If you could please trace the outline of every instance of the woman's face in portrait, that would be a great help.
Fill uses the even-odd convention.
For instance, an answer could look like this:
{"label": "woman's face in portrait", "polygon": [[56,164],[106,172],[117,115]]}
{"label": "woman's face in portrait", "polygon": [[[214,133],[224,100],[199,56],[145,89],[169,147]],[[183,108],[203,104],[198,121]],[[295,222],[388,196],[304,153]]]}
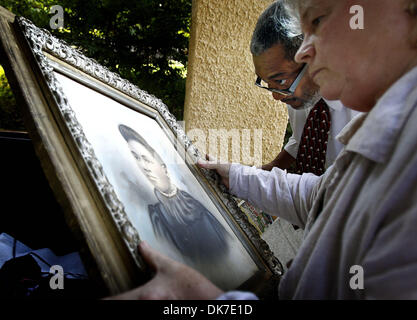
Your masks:
{"label": "woman's face in portrait", "polygon": [[[406,72],[414,66],[416,61],[415,54],[409,38],[415,24],[414,18],[407,14],[405,10],[408,0],[395,1],[389,0],[302,0],[300,9],[301,25],[304,36],[304,41],[295,58],[297,62],[309,63],[309,73],[313,80],[320,88],[321,95],[330,100],[340,100],[347,106],[360,111],[369,111],[388,88]],[[351,8],[355,5],[359,5],[363,10],[364,29],[355,29],[351,27],[351,21],[355,19],[355,13],[351,13]]]}
{"label": "woman's face in portrait", "polygon": [[171,182],[169,177],[167,171],[165,164],[161,163],[154,157],[150,151],[146,149],[143,145],[136,141],[130,140],[128,143],[131,152],[135,159],[137,164],[140,169],[148,179],[153,186],[160,191],[164,192],[168,192],[171,187]]}

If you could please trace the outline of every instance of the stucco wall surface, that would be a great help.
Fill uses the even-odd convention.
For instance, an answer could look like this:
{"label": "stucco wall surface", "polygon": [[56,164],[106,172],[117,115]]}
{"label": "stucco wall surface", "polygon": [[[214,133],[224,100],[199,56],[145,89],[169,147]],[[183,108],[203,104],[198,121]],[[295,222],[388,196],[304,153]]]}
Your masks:
{"label": "stucco wall surface", "polygon": [[[279,102],[275,101],[270,93],[255,86],[255,72],[249,47],[252,34],[258,17],[271,2],[266,0],[194,0],[190,42],[184,119],[187,132],[192,139],[197,129],[201,129],[207,137],[206,144],[201,144],[198,138],[194,140],[201,151],[208,152],[210,147],[209,138],[211,129],[225,129],[230,133],[232,129],[237,129],[242,138],[242,129],[251,129],[251,153],[254,149],[261,150],[264,163],[273,159],[281,149],[288,119],[286,106]],[[262,148],[256,148],[255,133],[254,129],[262,130]],[[229,152],[229,160],[236,160],[236,155]],[[251,164],[251,161],[241,157],[240,162]]]}

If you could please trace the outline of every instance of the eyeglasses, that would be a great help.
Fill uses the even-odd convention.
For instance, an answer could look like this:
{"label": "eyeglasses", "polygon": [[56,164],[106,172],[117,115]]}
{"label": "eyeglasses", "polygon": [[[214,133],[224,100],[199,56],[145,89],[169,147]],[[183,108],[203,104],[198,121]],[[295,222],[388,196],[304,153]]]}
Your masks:
{"label": "eyeglasses", "polygon": [[307,64],[304,64],[297,76],[290,87],[287,89],[280,90],[280,89],[266,87],[261,84],[262,79],[258,76],[255,82],[255,85],[259,87],[267,90],[271,92],[277,93],[282,95],[287,96],[293,95],[297,87],[303,76],[307,70]]}

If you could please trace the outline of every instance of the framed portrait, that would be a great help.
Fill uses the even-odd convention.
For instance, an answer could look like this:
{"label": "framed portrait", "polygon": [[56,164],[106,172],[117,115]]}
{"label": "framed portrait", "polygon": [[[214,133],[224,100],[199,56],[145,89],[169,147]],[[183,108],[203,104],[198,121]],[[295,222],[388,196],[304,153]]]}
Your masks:
{"label": "framed portrait", "polygon": [[196,161],[201,155],[187,137],[182,127],[170,113],[164,103],[45,31],[40,29],[24,18],[16,18],[15,22],[0,21],[2,50],[13,85],[24,111],[25,121],[43,168],[57,199],[64,209],[68,223],[82,241],[88,271],[99,276],[113,295],[136,286],[150,277],[149,268],[138,253],[137,246],[144,239],[156,250],[199,271],[223,290],[244,289],[260,292],[265,289],[260,283],[275,283],[282,273],[282,266],[222,184],[216,173],[196,167]]}

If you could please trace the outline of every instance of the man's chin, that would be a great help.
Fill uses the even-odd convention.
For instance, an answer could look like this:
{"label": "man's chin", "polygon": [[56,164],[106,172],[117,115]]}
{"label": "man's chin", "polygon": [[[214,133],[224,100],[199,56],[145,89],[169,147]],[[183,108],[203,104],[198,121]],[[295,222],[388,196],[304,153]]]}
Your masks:
{"label": "man's chin", "polygon": [[296,98],[288,99],[288,101],[282,101],[288,104],[292,108],[295,110],[303,110],[311,108],[322,98],[318,92],[313,95],[309,96],[309,99],[303,98],[305,99],[300,98]]}
{"label": "man's chin", "polygon": [[293,109],[298,111],[299,110],[303,110],[309,108],[309,104],[308,103],[304,103],[300,102],[299,103],[289,104],[288,105]]}
{"label": "man's chin", "polygon": [[283,102],[290,106],[292,109],[296,110],[300,110],[305,109],[308,104],[307,102],[299,98],[291,98],[282,100],[282,102]]}

